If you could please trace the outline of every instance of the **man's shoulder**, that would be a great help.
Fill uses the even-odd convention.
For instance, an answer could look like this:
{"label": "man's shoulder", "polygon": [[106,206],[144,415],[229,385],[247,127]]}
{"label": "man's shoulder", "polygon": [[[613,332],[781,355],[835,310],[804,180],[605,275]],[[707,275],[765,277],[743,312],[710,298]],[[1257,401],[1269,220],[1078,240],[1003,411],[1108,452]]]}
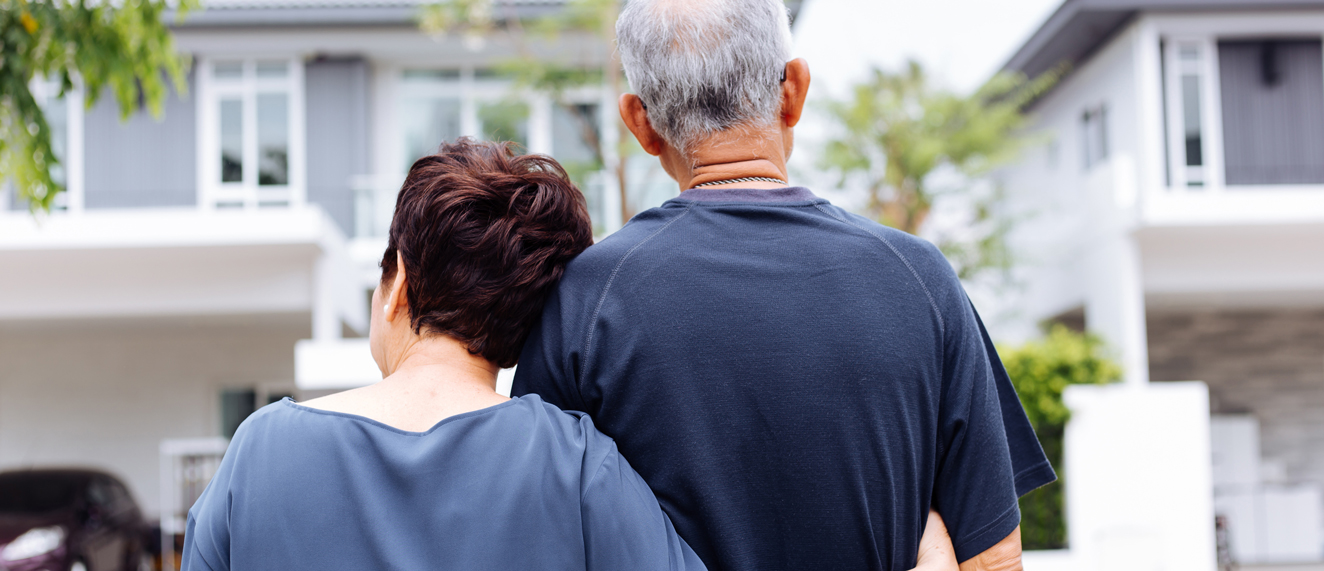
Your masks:
{"label": "man's shoulder", "polygon": [[925,239],[892,227],[887,226],[867,217],[846,210],[831,204],[826,204],[820,209],[844,226],[854,230],[858,233],[857,237],[862,238],[868,246],[879,246],[895,250],[897,254],[909,257],[919,257],[928,259],[941,258],[942,254],[935,245]]}
{"label": "man's shoulder", "polygon": [[573,260],[566,272],[577,271],[596,270],[605,267],[610,269],[633,250],[645,244],[684,215],[686,208],[679,206],[665,205],[661,207],[652,208],[638,214],[621,228],[591,246]]}
{"label": "man's shoulder", "polygon": [[823,204],[820,209],[839,224],[842,234],[851,236],[850,243],[856,247],[873,249],[885,256],[890,256],[903,265],[928,287],[947,289],[959,283],[953,268],[939,248],[931,242],[921,237],[887,226],[869,218],[830,204]]}

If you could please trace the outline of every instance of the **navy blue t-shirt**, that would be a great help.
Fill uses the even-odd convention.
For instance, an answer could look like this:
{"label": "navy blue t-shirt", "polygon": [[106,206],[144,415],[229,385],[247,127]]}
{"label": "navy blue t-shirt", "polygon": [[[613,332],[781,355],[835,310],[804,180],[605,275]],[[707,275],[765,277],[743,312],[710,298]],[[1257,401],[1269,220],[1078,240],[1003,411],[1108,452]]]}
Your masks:
{"label": "navy blue t-shirt", "polygon": [[1020,522],[1017,497],[1055,478],[979,319],[948,262],[932,244],[836,208],[802,187],[773,190],[694,189],[643,213],[571,262],[524,349],[514,381],[514,394],[536,393],[564,409],[588,412],[647,481],[678,530],[712,570],[810,569],[901,570],[913,567],[929,507],[943,514],[960,561],[975,556],[1008,536]]}
{"label": "navy blue t-shirt", "polygon": [[583,413],[565,413],[531,395],[487,408],[446,418],[426,432],[408,432],[359,416],[304,407],[287,399],[260,409],[239,427],[214,478],[189,512],[183,555],[184,571],[430,569],[485,570],[703,570],[703,565],[678,536],[647,486]]}

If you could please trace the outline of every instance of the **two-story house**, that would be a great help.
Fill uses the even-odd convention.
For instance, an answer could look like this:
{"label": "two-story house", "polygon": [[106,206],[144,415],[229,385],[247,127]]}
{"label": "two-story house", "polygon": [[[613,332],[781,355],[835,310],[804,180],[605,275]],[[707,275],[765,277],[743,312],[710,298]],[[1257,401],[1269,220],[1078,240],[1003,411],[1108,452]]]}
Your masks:
{"label": "two-story house", "polygon": [[[1225,529],[1220,545],[1241,564],[1318,563],[1324,559],[1324,264],[1324,4],[1315,0],[1068,0],[1013,55],[1005,70],[1035,76],[1064,64],[1070,69],[1059,84],[1029,107],[1030,130],[1044,142],[999,175],[1010,196],[1008,210],[1025,220],[1010,237],[1022,264],[1018,275],[1027,288],[1011,306],[1025,329],[1046,319],[1074,323],[1103,335],[1124,367],[1127,386],[1139,392],[1175,381],[1203,381],[1208,393],[1208,476],[1178,484],[1201,489]],[[1073,550],[1083,544],[1148,545],[1159,554],[1177,539],[1162,526],[1113,514],[1112,527],[1069,530]],[[1065,469],[1069,522],[1080,512],[1107,512],[1070,503],[1113,500],[1072,497],[1072,482],[1108,478],[1137,482],[1137,490],[1162,487],[1174,476],[1152,466],[1123,463],[1097,468],[1107,475],[1072,473],[1073,460],[1095,452],[1068,449]],[[1165,439],[1164,410],[1157,409],[1158,419],[1119,419],[1113,428],[1124,432],[1131,423],[1157,427],[1147,437]],[[1205,569],[1201,566],[1143,566],[1133,559],[1130,568]],[[1206,538],[1212,538],[1215,522],[1209,517]]]}
{"label": "two-story house", "polygon": [[532,152],[550,153],[578,173],[599,230],[606,232],[621,224],[613,177],[592,171],[602,168],[585,136],[585,127],[601,136],[607,163],[615,160],[615,102],[600,84],[571,90],[559,98],[517,87],[498,70],[514,56],[531,54],[564,65],[600,68],[611,52],[596,35],[567,32],[550,39],[518,38],[503,23],[563,9],[564,0],[500,0],[492,7],[498,30],[485,36],[423,34],[417,23],[421,0],[210,0],[173,28],[178,49],[194,57],[186,92],[171,94],[159,121],[142,112],[123,122],[113,98],[104,97],[90,110],[39,82],[34,86],[51,122],[62,167],[56,174],[68,188],[54,213],[33,216],[8,188],[0,196],[0,469],[40,466],[94,466],[122,475],[150,517],[163,508],[184,509],[199,490],[166,490],[160,482],[190,476],[169,470],[160,457],[191,448],[177,439],[224,439],[252,410],[288,394],[302,398],[381,377],[366,350],[367,309],[398,187],[411,162],[461,135],[516,141]]}

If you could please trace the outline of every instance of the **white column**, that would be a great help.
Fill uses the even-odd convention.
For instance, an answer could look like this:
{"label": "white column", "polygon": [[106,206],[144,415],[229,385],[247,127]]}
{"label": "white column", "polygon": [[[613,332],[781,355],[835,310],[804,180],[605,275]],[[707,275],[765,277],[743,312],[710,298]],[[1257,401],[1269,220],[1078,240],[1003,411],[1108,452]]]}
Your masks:
{"label": "white column", "polygon": [[291,191],[289,199],[292,207],[304,206],[307,200],[306,134],[307,135],[304,80],[305,65],[303,57],[294,57],[289,62],[289,88],[288,125],[289,133],[288,144],[289,170],[287,183]]}
{"label": "white column", "polygon": [[460,118],[462,136],[469,136],[477,138],[481,135],[478,114],[476,96],[477,98],[473,66],[469,65],[462,68],[460,77],[461,105]]}
{"label": "white column", "polygon": [[389,64],[375,64],[372,69],[374,91],[369,98],[372,103],[373,120],[372,125],[373,172],[369,184],[373,190],[372,210],[371,214],[372,228],[369,234],[374,237],[384,236],[388,233],[400,184],[404,181],[405,159],[404,139],[399,126],[406,120],[416,119],[396,115],[400,97],[398,91],[401,69]]}
{"label": "white column", "polygon": [[65,167],[66,179],[66,203],[69,213],[81,212],[84,208],[85,200],[84,154],[85,150],[83,93],[80,80],[77,87],[66,95],[66,112],[67,122]]}
{"label": "white column", "polygon": [[339,339],[341,335],[341,325],[334,298],[334,283],[337,277],[332,270],[328,254],[324,251],[315,264],[312,312],[312,329],[313,339],[318,341]]}
{"label": "white column", "polygon": [[197,207],[202,210],[212,210],[214,203],[214,199],[210,190],[214,174],[213,155],[219,131],[213,105],[210,101],[211,91],[210,85],[212,72],[210,59],[199,57],[195,62],[194,70],[195,76],[194,91],[191,95],[194,101],[197,133],[195,149],[195,178]]}
{"label": "white column", "polygon": [[618,106],[610,90],[604,86],[600,106],[601,143],[603,151],[604,166],[602,206],[603,213],[602,224],[606,233],[610,234],[619,229],[624,223],[621,214],[621,201],[619,181],[616,175],[616,169],[622,159],[619,153],[619,131],[617,123],[619,114]]}
{"label": "white column", "polygon": [[1087,188],[1089,208],[1095,213],[1087,230],[1091,235],[1084,265],[1087,282],[1085,310],[1087,327],[1106,341],[1123,368],[1125,383],[1137,386],[1149,383],[1145,302],[1141,252],[1135,236],[1137,227],[1135,198],[1137,177],[1131,156],[1118,154],[1091,174]]}
{"label": "white column", "polygon": [[1132,39],[1134,61],[1138,126],[1140,151],[1138,155],[1138,189],[1141,200],[1149,193],[1163,192],[1165,185],[1165,174],[1167,166],[1166,142],[1164,138],[1163,111],[1163,89],[1162,84],[1160,38],[1152,22],[1145,20],[1137,27]]}
{"label": "white column", "polygon": [[547,94],[540,93],[529,99],[530,110],[528,128],[528,152],[533,153],[552,155],[554,151],[552,142],[553,138],[552,127],[553,102]]}

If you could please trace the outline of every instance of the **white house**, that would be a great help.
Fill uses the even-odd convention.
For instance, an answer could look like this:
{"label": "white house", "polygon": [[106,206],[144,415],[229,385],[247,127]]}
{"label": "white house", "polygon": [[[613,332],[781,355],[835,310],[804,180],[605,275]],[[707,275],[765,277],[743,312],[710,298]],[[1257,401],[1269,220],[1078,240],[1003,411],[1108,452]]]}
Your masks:
{"label": "white house", "polygon": [[[1013,213],[1025,219],[1010,239],[1022,262],[1019,277],[1027,289],[1009,306],[1017,315],[1001,332],[1022,337],[1045,319],[1079,324],[1109,340],[1125,370],[1124,387],[1075,390],[1067,395],[1077,414],[1068,430],[1066,475],[1071,553],[1032,558],[1029,568],[1076,556],[1065,568],[1212,569],[1216,514],[1226,523],[1223,547],[1246,569],[1272,564],[1320,564],[1324,557],[1324,225],[1324,3],[1317,0],[1067,0],[1013,55],[1005,70],[1035,76],[1065,63],[1070,70],[1056,87],[1030,106],[1031,130],[1045,142],[1000,174]],[[1100,563],[1111,556],[1128,563],[1120,567]]]}

